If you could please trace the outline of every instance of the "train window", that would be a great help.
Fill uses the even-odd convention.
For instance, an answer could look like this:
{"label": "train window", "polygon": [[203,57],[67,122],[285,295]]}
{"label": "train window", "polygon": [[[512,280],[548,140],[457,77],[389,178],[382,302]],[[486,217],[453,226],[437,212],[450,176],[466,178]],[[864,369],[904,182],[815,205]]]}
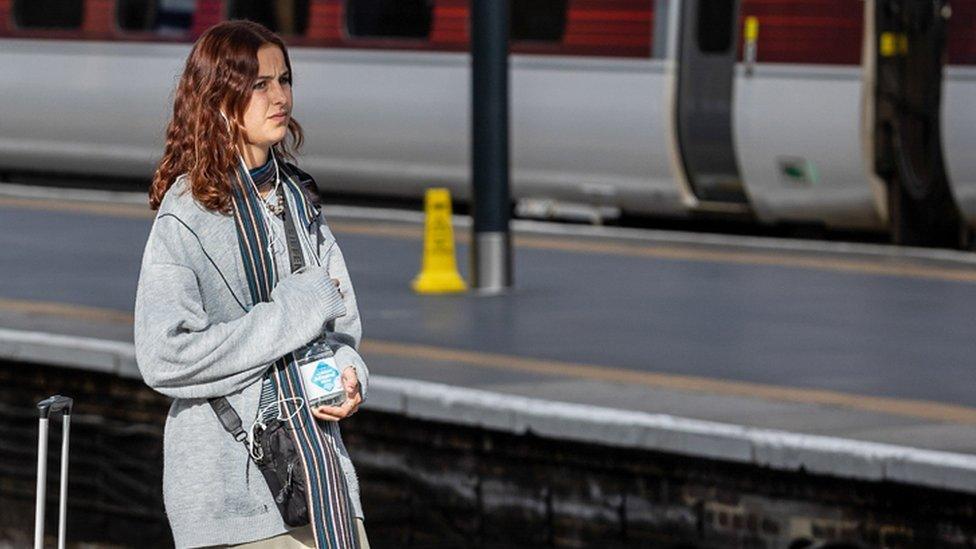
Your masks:
{"label": "train window", "polygon": [[697,35],[699,48],[702,53],[722,53],[728,51],[732,44],[732,40],[734,9],[734,0],[700,0],[697,4],[698,8]]}
{"label": "train window", "polygon": [[512,40],[561,41],[565,29],[567,0],[510,0],[510,36]]}
{"label": "train window", "polygon": [[347,30],[351,36],[359,37],[427,38],[431,30],[433,0],[347,0],[346,6]]}
{"label": "train window", "polygon": [[76,29],[81,27],[83,15],[83,0],[15,0],[13,8],[14,22],[18,27],[27,28]]}
{"label": "train window", "polygon": [[119,28],[128,31],[150,31],[162,34],[180,35],[188,32],[192,26],[194,13],[196,9],[196,0],[117,0],[117,21]]}
{"label": "train window", "polygon": [[304,35],[308,26],[309,12],[309,0],[236,0],[230,4],[229,15],[231,19],[246,19],[260,23],[274,32],[284,35]]}

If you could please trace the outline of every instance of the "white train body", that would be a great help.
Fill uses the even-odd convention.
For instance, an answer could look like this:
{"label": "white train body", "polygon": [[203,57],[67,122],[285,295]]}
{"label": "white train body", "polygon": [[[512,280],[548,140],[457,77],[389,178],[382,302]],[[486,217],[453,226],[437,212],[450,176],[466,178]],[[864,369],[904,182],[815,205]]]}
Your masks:
{"label": "white train body", "polygon": [[[516,47],[511,58],[511,130],[512,194],[515,199],[539,199],[612,208],[631,214],[677,216],[733,213],[752,216],[760,223],[817,223],[832,227],[883,231],[894,225],[888,192],[897,182],[877,168],[879,119],[875,85],[880,30],[876,28],[878,3],[903,0],[870,0],[831,14],[839,42],[824,48],[824,57],[805,62],[780,33],[788,25],[789,2],[730,1],[727,12],[703,13],[702,0],[619,0],[601,11],[581,1],[568,0],[562,41]],[[307,135],[300,162],[326,190],[417,198],[427,186],[447,186],[463,200],[470,190],[470,63],[463,26],[466,4],[457,0],[436,0],[429,40],[358,40],[328,24],[344,0],[314,0],[305,38],[289,40],[295,79],[295,114]],[[92,22],[91,7],[77,31],[31,31],[11,24],[17,2],[0,2],[0,72],[14,76],[0,80],[0,172],[36,172],[149,178],[160,155],[174,89],[193,37],[228,11],[227,2],[197,0],[193,30],[178,40],[128,35]],[[945,69],[941,125],[946,170],[955,201],[966,222],[976,228],[976,161],[970,152],[976,144],[976,68],[951,65]],[[713,50],[694,25],[728,25],[726,48]],[[745,26],[757,23],[758,36],[743,36]],[[808,44],[805,55],[821,55]]]}

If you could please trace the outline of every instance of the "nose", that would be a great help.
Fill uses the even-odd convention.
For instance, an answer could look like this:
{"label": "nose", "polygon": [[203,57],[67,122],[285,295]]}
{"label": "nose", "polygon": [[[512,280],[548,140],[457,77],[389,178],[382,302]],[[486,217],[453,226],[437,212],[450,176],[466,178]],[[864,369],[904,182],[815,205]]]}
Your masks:
{"label": "nose", "polygon": [[272,94],[271,98],[273,103],[276,105],[280,105],[284,104],[287,100],[287,95],[283,86],[279,82],[275,82],[272,88]]}

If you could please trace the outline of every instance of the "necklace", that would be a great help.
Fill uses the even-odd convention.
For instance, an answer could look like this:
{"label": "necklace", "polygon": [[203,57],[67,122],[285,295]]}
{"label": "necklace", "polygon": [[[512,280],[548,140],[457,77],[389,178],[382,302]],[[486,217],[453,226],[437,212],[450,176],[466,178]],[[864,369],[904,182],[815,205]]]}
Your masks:
{"label": "necklace", "polygon": [[265,225],[266,233],[269,237],[268,246],[267,250],[272,257],[274,257],[276,248],[276,242],[278,242],[278,237],[271,219],[271,215],[278,215],[284,211],[284,207],[283,198],[279,196],[277,192],[280,182],[280,174],[277,163],[272,151],[271,153],[275,168],[275,187],[269,192],[269,196],[262,196],[242,156],[238,152],[238,157],[245,176],[260,201],[264,206],[267,214],[261,216]]}
{"label": "necklace", "polygon": [[278,193],[280,182],[280,171],[275,157],[272,151],[272,159],[275,170],[275,184],[273,188],[263,199],[264,202],[268,210],[275,215],[281,215],[284,210],[284,196]]}

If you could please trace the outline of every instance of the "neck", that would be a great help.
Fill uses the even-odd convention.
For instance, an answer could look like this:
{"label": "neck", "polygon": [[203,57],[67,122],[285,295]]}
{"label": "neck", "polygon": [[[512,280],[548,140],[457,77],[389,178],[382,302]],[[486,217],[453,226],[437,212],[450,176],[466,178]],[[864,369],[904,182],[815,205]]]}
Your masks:
{"label": "neck", "polygon": [[248,144],[245,149],[243,154],[246,165],[248,169],[253,169],[263,165],[268,161],[270,147],[264,147]]}

